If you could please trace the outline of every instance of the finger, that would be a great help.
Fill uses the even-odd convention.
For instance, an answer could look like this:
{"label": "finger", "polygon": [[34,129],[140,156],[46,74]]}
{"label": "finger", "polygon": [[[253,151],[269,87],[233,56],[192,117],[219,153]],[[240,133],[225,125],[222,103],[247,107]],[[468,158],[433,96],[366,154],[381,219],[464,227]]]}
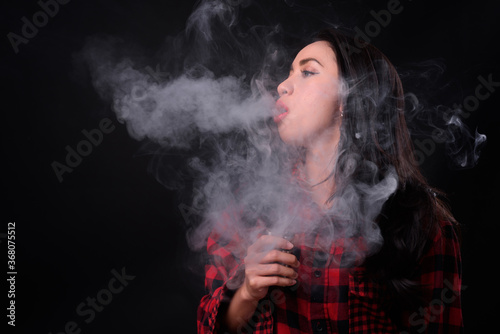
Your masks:
{"label": "finger", "polygon": [[256,277],[255,277],[250,280],[250,284],[251,288],[257,290],[268,287],[273,286],[291,286],[296,284],[298,282],[294,279],[277,276],[258,276]]}
{"label": "finger", "polygon": [[246,277],[267,276],[281,276],[291,278],[297,278],[298,276],[297,272],[293,268],[283,265],[279,263],[273,263],[271,264],[262,264],[249,266],[245,268],[245,273]]}
{"label": "finger", "polygon": [[281,249],[285,249],[290,250],[295,246],[291,242],[281,237],[269,235],[263,235],[258,238],[256,242],[250,246],[248,250],[254,252],[260,252],[277,248]]}
{"label": "finger", "polygon": [[297,258],[294,254],[288,253],[288,252],[275,249],[266,252],[250,253],[245,257],[244,262],[246,265],[261,264],[279,263],[296,268],[298,268],[300,264]]}
{"label": "finger", "polygon": [[298,273],[292,268],[286,266],[279,263],[275,263],[271,264],[263,264],[254,267],[249,270],[249,275],[262,276],[280,276],[288,278],[296,279],[298,277]]}
{"label": "finger", "polygon": [[271,250],[262,257],[259,262],[262,263],[276,263],[276,262],[290,266],[295,268],[299,267],[300,264],[297,258],[294,254],[289,253],[278,250]]}

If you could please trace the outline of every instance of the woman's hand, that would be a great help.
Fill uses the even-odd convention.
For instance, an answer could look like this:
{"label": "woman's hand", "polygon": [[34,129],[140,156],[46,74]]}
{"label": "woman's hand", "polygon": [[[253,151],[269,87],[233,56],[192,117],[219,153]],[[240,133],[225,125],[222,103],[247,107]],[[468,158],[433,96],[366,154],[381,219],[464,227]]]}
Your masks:
{"label": "woman's hand", "polygon": [[283,238],[269,235],[263,235],[253,244],[247,250],[247,255],[244,260],[245,268],[245,279],[243,284],[236,292],[226,310],[223,308],[220,315],[220,320],[224,327],[231,333],[241,332],[242,326],[248,321],[255,311],[259,300],[266,296],[270,286],[293,286],[296,282],[297,274],[295,270],[300,265],[296,256],[286,252],[293,248],[293,244]]}
{"label": "woman's hand", "polygon": [[293,244],[286,240],[280,237],[268,235],[263,235],[253,244],[247,249],[247,255],[244,260],[245,266],[245,280],[241,288],[241,297],[249,301],[257,301],[263,298],[267,294],[269,286],[291,286],[296,283],[297,273],[295,269],[300,265],[295,255],[288,253],[282,250],[292,250]]}

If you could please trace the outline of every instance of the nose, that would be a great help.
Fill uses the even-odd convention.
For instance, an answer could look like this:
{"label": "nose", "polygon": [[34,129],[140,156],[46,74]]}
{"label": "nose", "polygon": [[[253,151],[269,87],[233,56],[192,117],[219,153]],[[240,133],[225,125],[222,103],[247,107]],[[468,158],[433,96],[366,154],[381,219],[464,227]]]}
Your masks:
{"label": "nose", "polygon": [[288,95],[292,93],[293,89],[289,79],[290,78],[286,79],[278,85],[277,90],[280,97],[284,95]]}

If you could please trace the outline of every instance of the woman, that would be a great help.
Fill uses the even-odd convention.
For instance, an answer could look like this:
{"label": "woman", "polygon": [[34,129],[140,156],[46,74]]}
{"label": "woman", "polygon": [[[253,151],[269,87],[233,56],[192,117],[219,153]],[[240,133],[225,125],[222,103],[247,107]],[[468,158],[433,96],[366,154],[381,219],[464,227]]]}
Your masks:
{"label": "woman", "polygon": [[[253,244],[240,251],[233,245],[244,245],[240,235],[225,237],[214,232],[208,239],[208,252],[212,260],[206,268],[206,286],[208,294],[202,298],[198,311],[198,332],[203,333],[224,332],[275,333],[459,333],[462,329],[460,296],[461,280],[459,247],[455,230],[455,220],[439,199],[438,192],[429,186],[419,171],[413,155],[412,146],[404,117],[404,97],[401,82],[394,67],[380,51],[368,44],[359,47],[359,42],[335,30],[320,32],[314,42],[304,47],[293,61],[288,78],[278,86],[277,113],[274,118],[281,138],[286,144],[303,149],[304,157],[296,166],[297,177],[316,205],[316,211],[325,217],[334,216],[324,224],[332,224],[339,238],[325,247],[323,231],[317,230],[311,235],[297,235],[291,240],[262,233]],[[360,226],[371,216],[375,214],[373,232]],[[356,194],[356,210],[349,211],[346,199],[351,198]],[[373,193],[373,189],[382,184],[389,190],[382,195]],[[381,239],[371,236],[380,233]]]}

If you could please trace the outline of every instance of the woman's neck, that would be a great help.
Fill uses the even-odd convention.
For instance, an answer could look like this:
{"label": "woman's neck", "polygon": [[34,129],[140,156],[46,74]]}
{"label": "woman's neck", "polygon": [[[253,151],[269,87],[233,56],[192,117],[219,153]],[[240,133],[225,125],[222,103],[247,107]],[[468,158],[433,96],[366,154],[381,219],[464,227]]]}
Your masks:
{"label": "woman's neck", "polygon": [[339,138],[339,130],[332,132],[330,136],[315,141],[314,145],[309,145],[306,150],[305,162],[304,167],[305,178],[310,187],[313,199],[321,208],[328,209],[330,205],[326,203],[334,191],[335,185],[334,179],[332,176],[335,164],[335,160]]}

